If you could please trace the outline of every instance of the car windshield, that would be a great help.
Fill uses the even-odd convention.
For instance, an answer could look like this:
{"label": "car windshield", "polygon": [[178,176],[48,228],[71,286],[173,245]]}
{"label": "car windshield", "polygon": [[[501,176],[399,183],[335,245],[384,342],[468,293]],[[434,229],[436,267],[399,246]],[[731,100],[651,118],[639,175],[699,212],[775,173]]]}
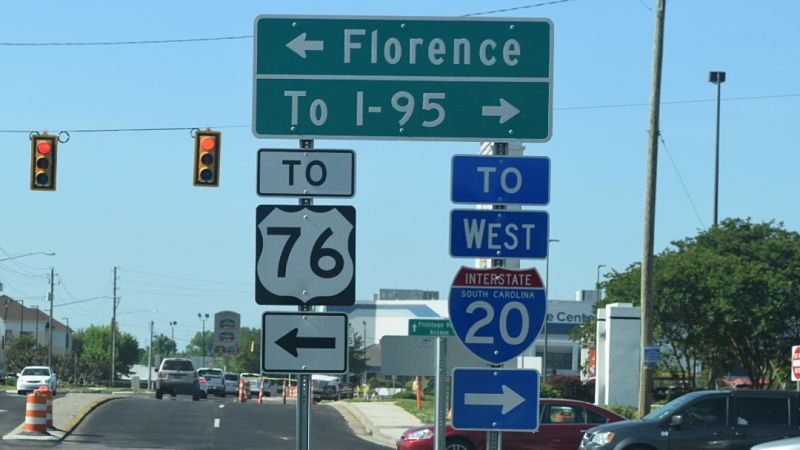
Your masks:
{"label": "car windshield", "polygon": [[191,361],[173,360],[168,360],[163,362],[162,370],[166,370],[189,371],[194,371]]}
{"label": "car windshield", "polygon": [[653,411],[642,418],[645,421],[659,421],[673,415],[677,411],[690,402],[695,399],[696,395],[691,394],[687,394],[676,399]]}
{"label": "car windshield", "polygon": [[237,381],[238,379],[237,375],[233,374],[225,374],[224,377],[226,380],[233,381]]}
{"label": "car windshield", "polygon": [[212,369],[201,369],[203,370],[198,370],[198,375],[205,377],[211,376],[212,377],[222,377],[223,375],[221,371],[220,370]]}
{"label": "car windshield", "polygon": [[21,375],[24,376],[48,376],[51,374],[50,373],[49,369],[45,368],[27,368],[22,371]]}

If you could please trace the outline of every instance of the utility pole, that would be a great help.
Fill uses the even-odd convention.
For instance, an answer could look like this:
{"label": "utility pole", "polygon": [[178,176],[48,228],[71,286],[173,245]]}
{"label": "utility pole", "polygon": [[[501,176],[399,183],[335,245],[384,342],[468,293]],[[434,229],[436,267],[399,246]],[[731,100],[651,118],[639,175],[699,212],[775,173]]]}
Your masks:
{"label": "utility pole", "polygon": [[116,265],[113,269],[113,294],[112,298],[113,304],[112,310],[111,333],[111,372],[110,379],[111,383],[109,387],[113,387],[115,379],[115,369],[116,347],[116,319],[117,297],[117,269]]}
{"label": "utility pole", "polygon": [[20,318],[20,334],[19,336],[21,339],[23,331],[23,327],[24,307],[24,300],[21,299],[20,302],[21,307]]}
{"label": "utility pole", "polygon": [[153,329],[154,323],[151,319],[150,324],[150,342],[148,350],[148,390],[150,390],[152,385],[152,356],[153,334]]}
{"label": "utility pole", "polygon": [[650,412],[651,394],[653,379],[653,367],[645,365],[644,354],[645,348],[651,346],[653,341],[653,330],[652,321],[654,308],[653,301],[653,263],[657,167],[660,111],[660,99],[664,27],[666,0],[657,0],[651,100],[650,123],[646,185],[644,230],[642,268],[641,275],[641,311],[640,386],[638,408],[639,418]]}
{"label": "utility pole", "polygon": [[53,312],[54,290],[54,269],[55,268],[51,267],[50,280],[50,289],[48,297],[50,307],[49,314],[49,330],[48,359],[48,367],[52,367],[53,343]]}
{"label": "utility pole", "polygon": [[35,349],[39,348],[38,334],[39,328],[38,329],[39,321],[39,307],[40,306],[36,305],[34,307],[36,311],[36,315],[35,338]]}

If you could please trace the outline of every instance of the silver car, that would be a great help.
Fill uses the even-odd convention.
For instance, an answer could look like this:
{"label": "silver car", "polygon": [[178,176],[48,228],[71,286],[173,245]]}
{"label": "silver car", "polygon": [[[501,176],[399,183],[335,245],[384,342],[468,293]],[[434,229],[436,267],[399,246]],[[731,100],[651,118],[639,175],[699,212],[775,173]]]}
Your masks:
{"label": "silver car", "polygon": [[236,373],[228,372],[224,372],[225,392],[226,394],[230,394],[237,395],[239,388],[239,375]]}
{"label": "silver car", "polygon": [[199,396],[199,381],[191,360],[186,358],[165,358],[161,363],[157,373],[155,398],[162,399],[165,392],[173,397],[179,394],[184,395],[191,395],[194,401],[198,400]]}
{"label": "silver car", "polygon": [[764,443],[753,446],[750,450],[795,450],[800,449],[800,437],[793,437]]}
{"label": "silver car", "polygon": [[211,394],[221,397],[225,397],[226,393],[225,383],[222,370],[214,368],[198,368],[197,373],[199,378],[200,388],[200,393],[201,397],[206,398]]}

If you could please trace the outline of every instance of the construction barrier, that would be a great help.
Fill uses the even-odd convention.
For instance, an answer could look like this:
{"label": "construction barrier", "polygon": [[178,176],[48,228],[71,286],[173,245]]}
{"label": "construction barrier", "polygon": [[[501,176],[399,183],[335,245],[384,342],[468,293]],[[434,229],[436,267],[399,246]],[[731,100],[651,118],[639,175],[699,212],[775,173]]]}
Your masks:
{"label": "construction barrier", "polygon": [[283,402],[284,406],[286,404],[287,396],[287,383],[285,379],[283,382],[282,395]]}
{"label": "construction barrier", "polygon": [[40,386],[37,390],[41,395],[47,397],[47,405],[46,426],[49,428],[54,428],[53,421],[53,392],[49,388],[45,386]]}
{"label": "construction barrier", "polygon": [[257,402],[259,404],[263,404],[263,394],[264,382],[264,378],[261,378],[260,380],[259,391]]}
{"label": "construction barrier", "polygon": [[317,404],[316,399],[314,395],[315,383],[316,383],[315,380],[312,380],[311,382],[310,393],[311,400],[311,404]]}
{"label": "construction barrier", "polygon": [[23,430],[27,432],[32,432],[47,433],[47,397],[37,390],[30,393],[27,397],[25,416],[25,420]]}
{"label": "construction barrier", "polygon": [[249,394],[249,384],[245,378],[240,377],[238,394],[238,402],[245,403]]}

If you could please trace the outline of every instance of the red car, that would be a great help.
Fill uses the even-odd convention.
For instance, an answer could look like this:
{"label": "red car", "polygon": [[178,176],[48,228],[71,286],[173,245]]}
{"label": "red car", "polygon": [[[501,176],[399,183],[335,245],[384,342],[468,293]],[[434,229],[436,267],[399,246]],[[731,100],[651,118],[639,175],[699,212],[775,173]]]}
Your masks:
{"label": "red car", "polygon": [[[502,450],[575,450],[579,447],[584,431],[600,424],[625,420],[625,418],[610,411],[586,402],[564,399],[541,399],[539,428],[537,432],[502,432]],[[446,425],[446,450],[481,450],[486,448],[486,431],[458,430]],[[434,425],[429,425],[406,430],[396,444],[397,450],[434,450]]]}

